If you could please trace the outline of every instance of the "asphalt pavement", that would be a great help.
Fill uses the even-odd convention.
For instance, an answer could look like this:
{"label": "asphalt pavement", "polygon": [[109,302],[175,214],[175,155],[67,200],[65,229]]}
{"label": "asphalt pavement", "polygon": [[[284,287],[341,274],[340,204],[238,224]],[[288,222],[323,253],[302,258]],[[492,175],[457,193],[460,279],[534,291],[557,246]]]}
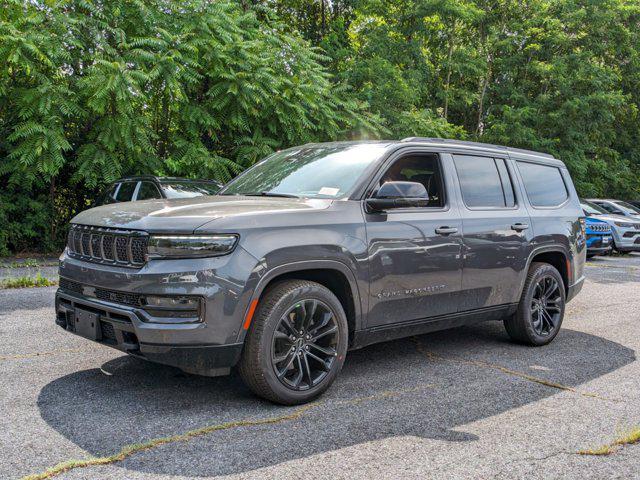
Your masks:
{"label": "asphalt pavement", "polygon": [[40,475],[63,479],[164,479],[212,477],[264,479],[491,478],[595,478],[640,479],[640,444],[615,447],[609,455],[594,456],[577,453],[606,446],[640,424],[640,371],[635,352],[640,348],[640,255],[595,258],[588,263],[586,287],[568,307],[562,331],[551,345],[537,349],[510,343],[500,323],[487,323],[376,345],[350,353],[337,383],[317,402],[305,407],[279,407],[254,397],[236,375],[211,379],[185,374],[176,369],[147,363],[66,333],[54,324],[53,300],[56,287],[0,291],[0,453],[0,479]]}

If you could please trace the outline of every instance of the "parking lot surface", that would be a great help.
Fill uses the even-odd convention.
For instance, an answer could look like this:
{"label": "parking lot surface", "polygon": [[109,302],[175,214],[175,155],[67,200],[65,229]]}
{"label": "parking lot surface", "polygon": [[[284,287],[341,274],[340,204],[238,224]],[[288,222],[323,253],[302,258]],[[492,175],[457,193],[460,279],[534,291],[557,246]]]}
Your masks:
{"label": "parking lot surface", "polygon": [[316,479],[423,478],[640,478],[640,444],[618,446],[608,455],[579,454],[610,444],[640,424],[640,368],[635,354],[640,347],[640,255],[591,259],[583,292],[568,306],[562,331],[549,347],[531,348],[510,343],[500,323],[487,323],[376,345],[350,353],[337,383],[316,403],[303,407],[280,407],[255,398],[236,375],[214,379],[189,375],[172,368],[150,364],[66,333],[54,324],[53,300],[55,288],[0,290],[0,409],[0,478],[20,478],[31,475],[64,479],[104,478],[127,479],[158,479],[227,476],[231,478],[311,478]]}

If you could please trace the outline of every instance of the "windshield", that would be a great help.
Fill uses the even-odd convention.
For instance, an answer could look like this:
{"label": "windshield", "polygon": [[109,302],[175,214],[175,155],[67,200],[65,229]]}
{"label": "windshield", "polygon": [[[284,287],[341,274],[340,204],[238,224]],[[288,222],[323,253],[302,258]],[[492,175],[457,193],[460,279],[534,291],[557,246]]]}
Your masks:
{"label": "windshield", "polygon": [[209,195],[214,195],[219,191],[220,187],[214,183],[206,182],[178,182],[164,183],[163,181],[162,186],[163,190],[167,198],[171,199],[182,198],[188,198]]}
{"label": "windshield", "polygon": [[634,215],[636,214],[640,214],[640,210],[632,205],[626,202],[622,201],[616,201],[612,203],[614,203],[622,210],[626,213]]}
{"label": "windshield", "polygon": [[607,214],[608,212],[601,207],[591,202],[590,202],[583,200],[580,203],[581,207],[586,214],[589,215],[594,215]]}
{"label": "windshield", "polygon": [[298,147],[275,153],[248,170],[226,186],[220,195],[264,195],[321,198],[341,198],[351,191],[368,166],[372,165],[384,152],[386,145],[380,144],[357,144],[353,145],[331,145]]}

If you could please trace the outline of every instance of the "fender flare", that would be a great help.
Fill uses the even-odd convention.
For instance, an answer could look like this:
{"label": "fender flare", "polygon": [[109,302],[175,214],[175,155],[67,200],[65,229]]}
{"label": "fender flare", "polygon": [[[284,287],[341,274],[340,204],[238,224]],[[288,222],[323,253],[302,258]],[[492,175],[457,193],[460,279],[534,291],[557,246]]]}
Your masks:
{"label": "fender flare", "polygon": [[[565,258],[565,260],[569,260],[572,257],[565,247],[561,245],[549,245],[545,246],[540,246],[533,249],[528,256],[526,266],[524,270],[524,274],[521,281],[518,298],[519,299],[521,298],[527,274],[532,262],[534,257],[540,254],[545,253],[558,253],[562,254]],[[571,275],[568,269],[567,274],[567,279]],[[569,290],[568,289],[570,285],[565,285],[565,290]]]}
{"label": "fender flare", "polygon": [[[245,318],[248,314],[254,304],[260,297],[270,282],[275,278],[281,275],[300,271],[321,269],[336,270],[343,274],[347,280],[350,288],[353,299],[354,313],[354,332],[363,328],[362,310],[361,297],[356,277],[351,268],[341,261],[333,260],[304,260],[282,264],[272,268],[260,277],[254,289],[245,311]],[[242,341],[246,335],[246,330],[241,329],[238,337],[238,341]]]}

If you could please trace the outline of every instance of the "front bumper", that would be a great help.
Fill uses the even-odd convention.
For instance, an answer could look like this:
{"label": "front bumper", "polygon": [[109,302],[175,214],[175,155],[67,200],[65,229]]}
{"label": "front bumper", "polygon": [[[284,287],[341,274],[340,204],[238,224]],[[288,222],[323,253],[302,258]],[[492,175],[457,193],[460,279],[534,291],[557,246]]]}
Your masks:
{"label": "front bumper", "polygon": [[587,253],[590,254],[602,253],[607,252],[611,250],[613,245],[613,239],[611,235],[593,234],[587,234]]}
{"label": "front bumper", "polygon": [[620,251],[640,251],[640,231],[633,229],[624,229],[620,227],[612,228],[612,232],[614,240],[615,248]]}
{"label": "front bumper", "polygon": [[[193,337],[194,330],[206,328],[204,324],[162,324],[143,321],[144,313],[139,309],[83,296],[79,294],[59,289],[56,294],[56,323],[65,330],[147,360],[180,368],[186,372],[210,376],[225,374],[239,361],[243,343],[225,344],[202,344],[184,343]],[[91,331],[87,333],[85,322]]]}

